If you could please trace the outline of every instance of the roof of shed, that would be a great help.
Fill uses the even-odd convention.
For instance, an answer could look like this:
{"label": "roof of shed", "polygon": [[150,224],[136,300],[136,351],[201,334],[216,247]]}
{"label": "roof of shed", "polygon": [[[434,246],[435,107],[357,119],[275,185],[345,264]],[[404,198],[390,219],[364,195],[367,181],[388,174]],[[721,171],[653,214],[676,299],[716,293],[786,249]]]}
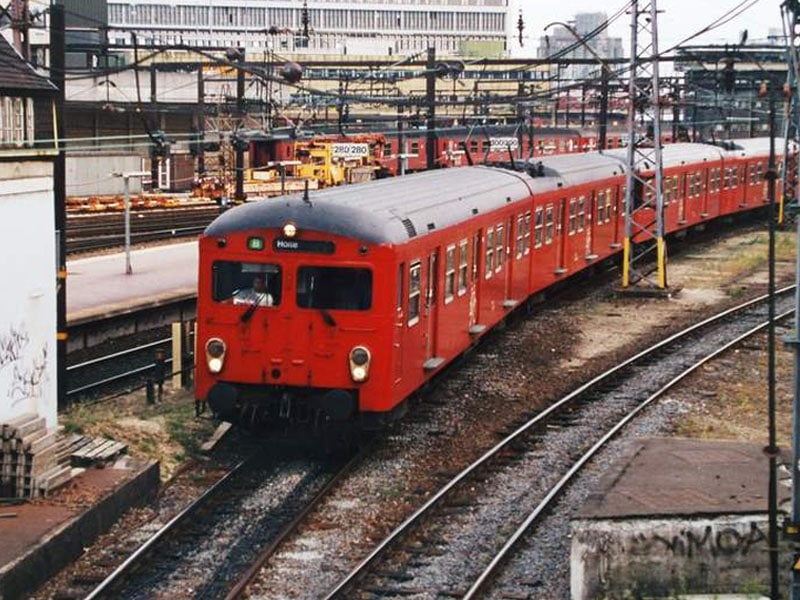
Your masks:
{"label": "roof of shed", "polygon": [[22,97],[27,97],[56,94],[57,88],[49,80],[41,75],[29,64],[21,56],[4,37],[0,34],[0,95]]}

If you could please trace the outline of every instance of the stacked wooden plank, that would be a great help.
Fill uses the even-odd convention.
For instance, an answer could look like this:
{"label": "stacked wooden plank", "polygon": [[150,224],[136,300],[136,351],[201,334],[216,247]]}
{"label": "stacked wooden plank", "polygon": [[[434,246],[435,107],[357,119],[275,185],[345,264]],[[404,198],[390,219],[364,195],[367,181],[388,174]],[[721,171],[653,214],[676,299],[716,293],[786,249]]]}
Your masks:
{"label": "stacked wooden plank", "polygon": [[34,413],[29,413],[0,424],[0,497],[31,498],[45,495],[68,481],[85,466],[102,465],[126,451],[126,445],[108,439],[77,435],[64,435],[59,429],[47,429],[45,419]]}

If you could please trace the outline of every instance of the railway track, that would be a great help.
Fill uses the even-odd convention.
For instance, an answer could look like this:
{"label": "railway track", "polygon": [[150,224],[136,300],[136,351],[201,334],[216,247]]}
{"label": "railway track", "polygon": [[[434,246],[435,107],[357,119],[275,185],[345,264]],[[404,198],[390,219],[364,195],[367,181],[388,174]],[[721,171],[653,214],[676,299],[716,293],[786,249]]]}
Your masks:
{"label": "railway track", "polygon": [[[199,235],[209,223],[220,214],[216,205],[198,207],[148,210],[144,211],[132,211],[131,216],[131,240],[132,244]],[[67,236],[67,253],[72,254],[100,249],[124,246],[124,215],[120,213],[103,213],[96,215],[76,215],[68,217],[66,230]]]}
{"label": "railway track", "polygon": [[[475,597],[479,594],[492,595],[492,585],[517,547],[551,510],[572,481],[615,436],[653,402],[704,362],[766,327],[766,297],[761,297],[697,324],[653,346],[591,380],[523,424],[453,478],[383,540],[326,594],[325,598],[376,597]],[[517,580],[492,597],[528,597],[547,575],[533,575],[524,581]],[[777,293],[779,319],[793,315],[793,286]],[[555,447],[569,450],[561,453],[552,451]]]}
{"label": "railway track", "polygon": [[151,535],[109,574],[103,578],[84,576],[81,581],[98,584],[85,595],[86,600],[102,598],[232,598],[241,594],[258,569],[285,537],[293,531],[297,523],[358,463],[360,455],[352,452],[336,454],[322,459],[288,459],[263,448],[256,455],[239,463],[222,477],[200,497]]}

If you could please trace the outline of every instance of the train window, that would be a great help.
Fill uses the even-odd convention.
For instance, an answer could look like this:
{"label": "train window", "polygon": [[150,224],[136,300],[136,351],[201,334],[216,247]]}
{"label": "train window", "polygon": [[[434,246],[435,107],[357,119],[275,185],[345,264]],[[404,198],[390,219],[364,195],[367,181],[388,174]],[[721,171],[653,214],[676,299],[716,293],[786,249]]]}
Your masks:
{"label": "train window", "polygon": [[420,311],[420,299],[421,293],[420,289],[421,281],[421,262],[417,260],[409,265],[409,278],[408,325],[410,326],[415,324],[419,321]]}
{"label": "train window", "polygon": [[478,147],[479,141],[480,140],[475,139],[471,139],[470,142],[470,153],[473,154],[477,154],[479,146]]}
{"label": "train window", "polygon": [[397,282],[397,286],[396,307],[398,311],[402,311],[403,302],[405,295],[405,287],[404,283],[405,271],[405,263],[401,263],[398,268]]}
{"label": "train window", "polygon": [[605,222],[605,191],[601,191],[597,192],[597,216],[596,221],[599,225]]}
{"label": "train window", "polygon": [[523,244],[524,248],[523,251],[525,255],[530,254],[531,240],[531,212],[527,211],[524,216],[524,237]]}
{"label": "train window", "polygon": [[446,251],[445,266],[445,289],[444,300],[445,304],[452,302],[455,292],[455,277],[456,273],[455,262],[455,244],[447,247]]}
{"label": "train window", "polygon": [[577,214],[576,216],[577,208],[576,199],[572,198],[569,202],[569,217],[568,234],[573,235],[576,230],[576,224]]}
{"label": "train window", "polygon": [[496,231],[496,270],[500,271],[503,263],[505,259],[505,240],[504,225],[498,225]]}
{"label": "train window", "polygon": [[553,242],[554,226],[554,209],[552,205],[548,205],[546,208],[545,221],[545,244],[550,244]]}
{"label": "train window", "polygon": [[373,286],[371,270],[365,268],[310,266],[300,266],[297,275],[296,303],[299,308],[361,311],[370,309],[372,304],[372,290]]}
{"label": "train window", "polygon": [[582,231],[585,229],[586,213],[585,206],[586,208],[586,202],[585,197],[581,196],[578,201],[578,222],[577,220],[578,231]]}
{"label": "train window", "polygon": [[463,295],[467,289],[468,263],[468,241],[465,239],[460,241],[459,246],[459,259],[458,282],[458,295]]}
{"label": "train window", "polygon": [[516,227],[516,240],[515,257],[520,260],[523,255],[524,249],[525,223],[524,216],[520,214],[517,218]]}
{"label": "train window", "polygon": [[278,306],[281,301],[282,282],[280,265],[264,263],[229,261],[214,261],[212,268],[212,297],[215,302],[231,302],[235,304],[254,304],[262,306]]}
{"label": "train window", "polygon": [[411,141],[410,148],[410,154],[413,155],[417,155],[419,152],[419,142],[417,141]]}
{"label": "train window", "polygon": [[613,200],[612,195],[612,189],[608,188],[605,195],[606,211],[606,222],[610,222],[612,217],[612,204]]}
{"label": "train window", "polygon": [[739,169],[740,168],[736,167],[732,169],[732,177],[731,186],[735,188],[736,187],[738,187],[739,179]]}
{"label": "train window", "polygon": [[754,165],[750,165],[749,168],[749,181],[750,185],[754,185],[757,183],[756,176],[756,166]]}
{"label": "train window", "polygon": [[534,218],[534,247],[537,248],[541,247],[543,242],[543,210],[541,207],[535,209]]}
{"label": "train window", "polygon": [[485,244],[485,278],[491,277],[494,265],[494,229],[491,227],[487,229]]}
{"label": "train window", "polygon": [[731,173],[732,169],[730,167],[726,168],[725,167],[724,188],[725,189],[729,189],[731,186]]}
{"label": "train window", "polygon": [[756,165],[757,177],[757,181],[763,181],[763,173],[762,169],[763,169],[761,162]]}

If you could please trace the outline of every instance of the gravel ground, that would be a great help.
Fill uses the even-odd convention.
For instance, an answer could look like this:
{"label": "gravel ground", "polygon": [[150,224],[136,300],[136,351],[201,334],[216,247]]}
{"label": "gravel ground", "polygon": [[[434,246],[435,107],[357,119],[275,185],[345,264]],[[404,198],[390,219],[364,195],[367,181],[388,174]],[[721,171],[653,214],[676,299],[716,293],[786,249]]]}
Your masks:
{"label": "gravel ground", "polygon": [[[703,244],[669,262],[670,283],[683,290],[671,299],[618,299],[610,285],[560,301],[557,308],[539,307],[532,316],[496,334],[441,381],[422,401],[413,403],[409,416],[391,428],[370,458],[307,521],[306,525],[273,559],[251,591],[252,598],[316,598],[322,596],[383,537],[461,467],[474,459],[520,422],[590,377],[648,342],[716,310],[764,289],[763,263],[757,258],[765,256],[764,236],[744,232],[712,244]],[[530,581],[538,598],[569,598],[569,557],[567,519],[542,526],[535,545],[537,553],[518,574],[512,561],[508,569],[510,579]],[[701,424],[686,426],[699,410],[717,416],[720,424],[731,420],[712,395],[702,400],[677,397],[661,404],[627,431],[617,448],[623,447],[626,439],[656,435],[708,435]],[[564,501],[567,506],[577,506],[593,484],[588,478]],[[793,249],[778,270],[788,280],[794,277]],[[744,377],[745,369],[734,367],[718,380],[730,381],[733,373]],[[492,374],[476,385],[471,375]],[[731,435],[720,425],[711,435]],[[116,536],[132,526],[122,524]],[[615,450],[602,460],[613,460]],[[45,590],[37,598],[50,597]]]}

